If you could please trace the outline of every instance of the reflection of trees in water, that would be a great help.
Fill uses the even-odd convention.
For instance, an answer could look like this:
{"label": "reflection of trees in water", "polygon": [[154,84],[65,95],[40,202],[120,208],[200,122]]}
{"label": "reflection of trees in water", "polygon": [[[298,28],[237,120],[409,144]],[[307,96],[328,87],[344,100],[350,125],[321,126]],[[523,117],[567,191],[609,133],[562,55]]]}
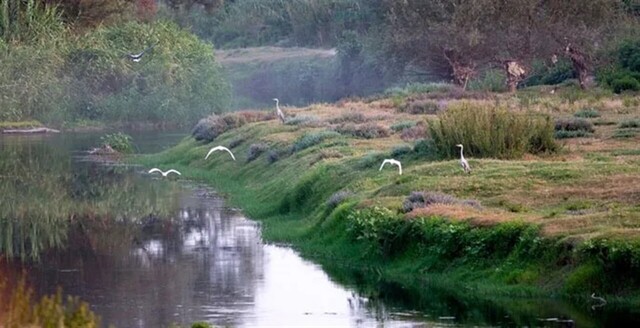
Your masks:
{"label": "reflection of trees in water", "polygon": [[47,252],[43,264],[35,267],[31,274],[39,284],[41,293],[49,293],[58,285],[62,286],[66,293],[79,296],[94,306],[97,312],[104,317],[103,322],[123,326],[130,326],[133,321],[149,327],[164,326],[171,322],[186,323],[204,318],[214,318],[220,324],[236,325],[241,313],[248,311],[252,307],[256,286],[257,277],[262,276],[262,251],[259,232],[255,223],[222,211],[220,200],[208,198],[196,198],[188,193],[176,199],[185,207],[169,216],[149,216],[139,220],[93,220],[74,225],[69,234],[69,246],[64,250]]}
{"label": "reflection of trees in water", "polygon": [[132,174],[130,169],[123,167],[105,167],[93,162],[73,162],[67,153],[48,144],[35,142],[1,142],[0,147],[0,235],[0,253],[5,256],[25,259],[37,259],[42,252],[48,249],[64,245],[69,227],[69,223],[89,220],[128,219],[136,220],[152,213],[168,214],[170,207],[177,205],[169,200],[177,187],[156,183],[141,182],[141,177]]}

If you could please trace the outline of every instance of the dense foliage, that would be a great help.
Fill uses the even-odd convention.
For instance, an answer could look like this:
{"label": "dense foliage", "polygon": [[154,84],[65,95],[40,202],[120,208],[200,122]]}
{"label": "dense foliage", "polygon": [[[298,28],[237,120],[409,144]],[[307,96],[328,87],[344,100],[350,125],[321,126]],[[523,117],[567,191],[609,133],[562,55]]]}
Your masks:
{"label": "dense foliage", "polygon": [[619,93],[627,90],[634,91],[640,91],[640,39],[632,41],[628,40],[622,43],[614,54],[615,62],[612,66],[604,69],[600,73],[599,78],[601,82],[610,87],[614,92]]}
{"label": "dense foliage", "polygon": [[[96,120],[116,122],[146,121],[191,124],[204,115],[225,110],[228,102],[228,87],[223,80],[213,55],[212,47],[173,23],[162,21],[146,23],[133,20],[76,31],[69,29],[59,9],[30,1],[31,6],[15,7],[2,15],[0,53],[0,120],[20,120],[35,118],[45,122],[63,122],[83,120]],[[139,62],[132,61],[128,54],[136,54],[144,49],[148,49]],[[14,9],[20,12],[12,17]]]}

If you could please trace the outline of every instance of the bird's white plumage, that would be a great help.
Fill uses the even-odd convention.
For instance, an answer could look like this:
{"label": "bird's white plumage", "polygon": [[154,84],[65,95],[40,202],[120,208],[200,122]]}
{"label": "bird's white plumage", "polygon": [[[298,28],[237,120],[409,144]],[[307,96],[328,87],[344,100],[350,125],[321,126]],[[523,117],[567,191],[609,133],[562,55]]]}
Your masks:
{"label": "bird's white plumage", "polygon": [[393,159],[385,159],[381,165],[379,171],[381,171],[385,164],[389,164],[398,166],[400,176],[401,174],[402,176],[402,165],[400,161]]}
{"label": "bird's white plumage", "polygon": [[139,53],[135,54],[128,54],[128,57],[134,62],[139,62],[144,54],[148,51],[154,48],[157,44],[158,43],[156,43],[145,49]]}
{"label": "bird's white plumage", "polygon": [[272,100],[276,102],[276,113],[280,120],[284,123],[285,123],[285,116],[283,112],[281,110],[279,106],[279,102],[278,98],[275,98]]}
{"label": "bird's white plumage", "polygon": [[213,152],[223,150],[229,153],[234,161],[236,160],[236,159],[233,153],[227,148],[223,146],[217,146],[210,149],[205,158],[205,161]]}
{"label": "bird's white plumage", "polygon": [[463,145],[461,144],[455,145],[460,148],[460,163],[465,173],[471,173],[471,169],[469,164],[463,155]]}
{"label": "bird's white plumage", "polygon": [[167,174],[174,173],[180,175],[182,174],[178,171],[173,169],[166,170],[168,171],[163,171],[157,168],[153,168],[148,171],[149,174],[156,172],[157,172],[161,173],[163,177],[167,177],[169,175]]}

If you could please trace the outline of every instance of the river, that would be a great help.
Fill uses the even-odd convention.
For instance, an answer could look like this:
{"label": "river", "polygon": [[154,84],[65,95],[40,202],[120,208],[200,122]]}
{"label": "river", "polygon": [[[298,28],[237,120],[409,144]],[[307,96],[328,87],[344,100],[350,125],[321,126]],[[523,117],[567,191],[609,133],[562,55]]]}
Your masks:
{"label": "river", "polygon": [[[260,224],[245,217],[240,210],[227,207],[223,199],[212,189],[184,179],[148,175],[145,168],[124,165],[87,155],[86,151],[99,143],[102,133],[71,133],[45,136],[0,136],[0,190],[3,196],[0,211],[0,252],[12,258],[0,261],[0,272],[12,284],[21,271],[39,296],[53,293],[59,288],[67,295],[77,296],[90,304],[92,310],[100,316],[103,324],[118,327],[166,327],[175,324],[187,327],[193,322],[202,321],[221,326],[246,327],[316,326],[349,327],[495,326],[512,325],[547,326],[593,326],[637,323],[637,317],[628,310],[575,305],[557,300],[488,300],[474,297],[462,298],[428,286],[408,289],[381,281],[366,283],[358,282],[364,273],[345,268],[321,266],[302,258],[291,248],[264,243],[261,237]],[[178,142],[187,133],[178,132],[130,132],[139,153],[157,152]]]}

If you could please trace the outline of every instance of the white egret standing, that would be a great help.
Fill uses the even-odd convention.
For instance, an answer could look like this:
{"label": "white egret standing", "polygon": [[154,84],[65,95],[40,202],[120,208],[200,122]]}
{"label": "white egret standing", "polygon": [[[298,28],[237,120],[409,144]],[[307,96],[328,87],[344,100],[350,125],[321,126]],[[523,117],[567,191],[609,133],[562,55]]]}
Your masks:
{"label": "white egret standing", "polygon": [[402,166],[400,161],[393,159],[385,159],[380,167],[379,171],[381,171],[385,164],[389,163],[389,164],[398,166],[400,176],[401,174],[402,176]]}
{"label": "white egret standing", "polygon": [[460,148],[460,163],[464,171],[464,172],[469,174],[471,173],[471,169],[466,159],[464,158],[463,153],[463,146],[462,144],[458,144],[455,146]]}
{"label": "white egret standing", "polygon": [[157,168],[153,168],[147,172],[150,174],[156,172],[157,172],[161,173],[163,177],[167,177],[169,173],[174,173],[180,175],[182,174],[176,170],[172,169],[168,170],[169,171],[164,172],[161,170]]}
{"label": "white egret standing", "polygon": [[233,153],[227,148],[223,146],[217,146],[210,149],[205,158],[205,160],[214,152],[216,151],[223,150],[227,151],[230,154],[234,161],[236,160],[236,159]]}
{"label": "white egret standing", "polygon": [[281,110],[279,106],[279,102],[278,98],[274,98],[273,101],[275,101],[276,105],[276,113],[279,118],[282,122],[283,123],[285,122],[285,118],[284,114]]}

